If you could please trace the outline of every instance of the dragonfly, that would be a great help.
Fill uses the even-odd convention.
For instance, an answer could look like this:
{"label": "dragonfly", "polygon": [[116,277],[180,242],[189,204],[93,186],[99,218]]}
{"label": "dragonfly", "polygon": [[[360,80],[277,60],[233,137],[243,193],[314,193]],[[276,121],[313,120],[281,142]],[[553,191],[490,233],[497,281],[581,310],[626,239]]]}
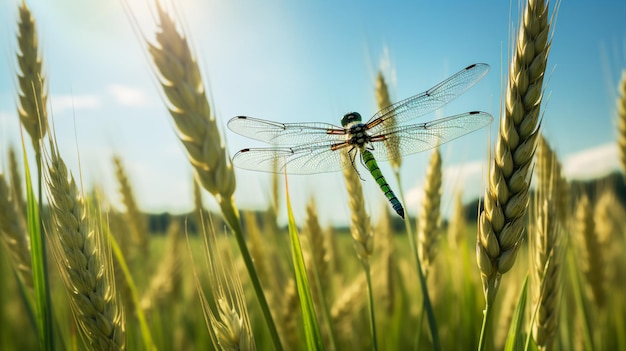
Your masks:
{"label": "dragonfly", "polygon": [[232,132],[272,145],[271,147],[245,148],[234,154],[232,161],[236,167],[249,170],[293,174],[311,174],[340,171],[351,166],[356,172],[355,160],[358,155],[398,215],[404,219],[404,208],[382,174],[377,161],[391,160],[430,149],[489,125],[493,119],[489,113],[478,111],[469,112],[417,124],[406,123],[439,109],[468,90],[487,74],[490,65],[478,62],[465,68],[426,91],[395,103],[376,112],[367,122],[363,123],[360,113],[351,112],[344,115],[340,126],[319,122],[283,123],[244,116],[233,117],[227,125]]}

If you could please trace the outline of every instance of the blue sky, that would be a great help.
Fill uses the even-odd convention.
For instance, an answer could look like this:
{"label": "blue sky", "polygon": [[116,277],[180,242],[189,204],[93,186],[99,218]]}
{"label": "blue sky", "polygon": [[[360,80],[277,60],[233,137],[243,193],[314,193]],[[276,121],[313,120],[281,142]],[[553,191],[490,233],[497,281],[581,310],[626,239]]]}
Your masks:
{"label": "blue sky", "polygon": [[[225,130],[227,147],[232,151],[261,144],[236,135],[225,129],[225,122],[236,114],[280,121],[318,121],[338,124],[343,113],[356,110],[366,118],[376,112],[374,89],[376,71],[382,66],[389,80],[393,101],[419,93],[471,63],[482,62],[492,65],[489,74],[473,89],[435,114],[421,118],[425,120],[473,110],[484,110],[497,118],[491,127],[450,143],[442,148],[446,178],[443,210],[449,209],[454,188],[463,188],[466,200],[481,194],[488,150],[497,132],[497,121],[509,53],[511,29],[517,27],[518,5],[503,1],[378,2],[372,1],[318,2],[180,0],[177,5],[200,62],[220,126]],[[113,152],[122,155],[135,187],[140,206],[147,211],[185,211],[191,209],[191,171],[162,102],[146,53],[119,1],[39,0],[28,2],[36,18],[49,85],[51,106],[61,150],[72,171],[78,173],[78,151],[86,186],[96,183],[108,190],[113,204],[118,202],[110,159]],[[598,176],[616,168],[615,127],[616,85],[626,64],[626,3],[622,1],[599,1],[591,5],[565,1],[560,7],[550,55],[543,128],[572,178]],[[5,169],[7,145],[18,145],[19,133],[16,111],[15,67],[17,0],[0,0],[0,161],[0,170]],[[302,216],[305,203],[314,193],[318,203],[333,204],[322,208],[321,218],[327,222],[341,222],[348,213],[342,175],[334,174],[290,177],[290,188],[297,215]],[[241,208],[263,206],[269,194],[267,174],[238,170],[237,202]],[[402,173],[408,212],[416,213],[429,152],[406,157]],[[142,30],[150,40],[154,29],[151,14],[145,0],[128,0]],[[374,181],[367,178],[364,184],[370,212],[380,211],[385,202]]]}

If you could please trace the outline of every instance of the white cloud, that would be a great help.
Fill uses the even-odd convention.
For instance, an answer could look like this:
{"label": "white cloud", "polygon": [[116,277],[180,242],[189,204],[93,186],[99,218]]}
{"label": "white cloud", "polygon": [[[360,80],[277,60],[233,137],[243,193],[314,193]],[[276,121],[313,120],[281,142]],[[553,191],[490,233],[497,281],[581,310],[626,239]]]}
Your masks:
{"label": "white cloud", "polygon": [[108,86],[108,93],[113,96],[116,102],[122,105],[129,106],[144,106],[147,104],[148,98],[144,91],[139,89],[124,85],[114,84]]}
{"label": "white cloud", "polygon": [[619,168],[619,163],[618,150],[615,143],[608,143],[568,155],[564,160],[564,172],[567,178],[574,179],[588,179],[604,175]]}
{"label": "white cloud", "polygon": [[52,109],[55,113],[59,113],[63,112],[67,110],[74,110],[93,109],[97,108],[101,106],[101,100],[98,96],[94,95],[56,95],[50,97],[49,101],[51,105]]}

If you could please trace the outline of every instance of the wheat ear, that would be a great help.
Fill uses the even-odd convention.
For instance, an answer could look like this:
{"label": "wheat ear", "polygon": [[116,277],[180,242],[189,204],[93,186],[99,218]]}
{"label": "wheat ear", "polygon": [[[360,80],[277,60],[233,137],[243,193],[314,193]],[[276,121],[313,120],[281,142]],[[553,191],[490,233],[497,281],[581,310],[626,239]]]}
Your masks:
{"label": "wheat ear", "polygon": [[596,234],[592,208],[589,199],[585,193],[579,200],[576,208],[575,219],[575,226],[579,247],[581,254],[581,269],[586,279],[588,289],[591,297],[598,307],[602,307],[605,295],[604,283],[605,281],[604,258],[600,243]]}
{"label": "wheat ear", "polygon": [[396,303],[396,295],[395,282],[397,279],[397,271],[396,252],[394,242],[394,236],[387,204],[383,203],[379,219],[375,227],[375,231],[378,237],[382,239],[377,241],[380,245],[382,272],[381,277],[379,281],[382,282],[382,296],[380,300],[388,317],[392,316]]}
{"label": "wheat ear", "polygon": [[477,246],[477,259],[483,283],[483,290],[489,305],[496,296],[502,274],[506,273],[513,266],[520,244],[524,228],[523,223],[529,200],[530,171],[539,133],[538,128],[544,76],[550,45],[549,37],[550,29],[547,3],[542,0],[529,0],[525,8],[518,34],[516,49],[510,67],[503,114],[500,120],[500,126],[491,169],[489,182],[484,199],[484,210],[480,213]]}
{"label": "wheat ear", "polygon": [[465,211],[462,200],[462,192],[457,190],[455,197],[453,214],[452,214],[448,228],[448,241],[451,247],[456,249],[460,248],[462,243],[466,240],[466,236],[467,222],[465,215]]}
{"label": "wheat ear", "polygon": [[538,179],[539,184],[551,184],[544,190],[551,192],[547,195],[551,198],[555,208],[555,213],[560,223],[561,227],[565,226],[570,215],[570,194],[569,185],[563,173],[563,166],[559,161],[556,153],[551,147],[543,135],[541,135],[538,141],[537,153],[536,158],[537,162],[536,166]]}
{"label": "wheat ear", "polygon": [[350,285],[341,289],[341,292],[331,308],[331,315],[335,324],[337,325],[341,334],[348,334],[359,333],[356,331],[351,329],[352,318],[364,307],[362,298],[360,298],[365,292],[367,286],[366,285],[365,277],[360,275],[353,280]]}
{"label": "wheat ear", "polygon": [[200,233],[202,230],[204,221],[209,218],[208,212],[205,208],[202,193],[202,189],[197,181],[194,176],[192,179],[193,189],[194,208],[196,232]]}
{"label": "wheat ear", "polygon": [[421,210],[417,224],[418,232],[418,252],[425,274],[427,274],[429,268],[432,264],[435,256],[440,226],[440,213],[441,197],[442,175],[442,162],[440,152],[437,147],[431,156],[424,186],[424,196]]}
{"label": "wheat ear", "polygon": [[266,287],[277,287],[278,285],[272,278],[271,270],[268,267],[268,261],[267,256],[272,254],[268,250],[269,246],[265,241],[261,233],[257,220],[256,213],[249,211],[242,211],[242,217],[250,248],[250,252],[255,264],[259,277]]}
{"label": "wheat ear", "polygon": [[126,209],[125,216],[130,232],[134,248],[139,250],[144,258],[147,258],[149,251],[149,234],[146,216],[142,214],[137,204],[129,179],[119,156],[115,155],[113,159],[115,174],[119,184],[119,191],[124,205]]}
{"label": "wheat ear", "polygon": [[104,350],[123,350],[125,346],[124,318],[116,294],[110,252],[107,248],[105,238],[93,219],[89,217],[85,201],[78,189],[73,176],[68,171],[54,144],[51,142],[50,151],[46,161],[47,172],[45,176],[48,199],[52,216],[52,230],[49,234],[57,263],[69,298],[73,313],[85,342],[93,349]]}
{"label": "wheat ear", "polygon": [[624,248],[624,233],[626,233],[626,223],[624,220],[626,213],[622,205],[612,190],[604,190],[597,200],[594,210],[594,215],[595,231],[605,257],[605,266],[606,278],[609,282],[620,283],[624,281],[618,278],[618,273],[626,268],[626,266],[620,261],[623,257],[622,253]]}
{"label": "wheat ear", "polygon": [[322,290],[327,296],[331,296],[330,294],[332,287],[330,274],[329,259],[327,245],[323,231],[319,223],[316,204],[313,196],[306,205],[306,216],[305,225],[303,230],[308,240],[314,264],[316,268]]}
{"label": "wheat ear", "polygon": [[622,71],[622,75],[621,80],[618,87],[618,91],[619,95],[617,101],[618,123],[618,130],[619,134],[618,139],[618,145],[621,164],[626,178],[626,69]]}
{"label": "wheat ear", "polygon": [[42,60],[39,54],[38,39],[35,20],[25,2],[22,2],[19,8],[18,38],[18,45],[20,53],[17,54],[17,61],[21,74],[18,74],[18,83],[20,87],[18,113],[22,124],[30,136],[39,162],[41,154],[40,155],[39,141],[45,136],[47,129],[47,96],[45,78],[42,69]]}
{"label": "wheat ear", "polygon": [[12,198],[19,213],[23,214],[26,208],[23,192],[22,183],[22,177],[20,173],[16,155],[14,148],[10,146],[8,156],[9,154],[9,169],[10,181],[12,192]]}
{"label": "wheat ear", "polygon": [[[255,349],[254,339],[251,329],[243,288],[232,257],[228,241],[219,241],[209,218],[204,224],[209,224],[203,227],[204,244],[207,249],[205,253],[206,270],[208,274],[208,281],[211,291],[210,295],[205,294],[197,272],[194,267],[194,279],[200,298],[206,322],[215,345],[219,345],[222,350],[237,350],[246,351]],[[208,303],[208,298],[212,300],[212,304]]]}
{"label": "wheat ear", "polygon": [[551,350],[558,326],[559,314],[559,306],[561,298],[561,274],[563,263],[563,255],[561,233],[563,222],[558,213],[564,210],[558,206],[558,188],[561,184],[562,176],[556,157],[546,140],[541,137],[537,160],[538,172],[538,189],[535,195],[534,208],[529,234],[531,246],[531,254],[533,286],[533,301],[537,311],[533,328],[533,336],[539,350]]}
{"label": "wheat ear", "polygon": [[[352,167],[344,167],[343,172],[346,186],[349,198],[349,206],[351,211],[350,224],[350,229],[356,251],[357,256],[365,268],[369,270],[370,258],[373,253],[374,245],[374,238],[371,230],[370,219],[365,210],[365,205],[361,183],[358,173]],[[343,152],[342,157],[350,158],[350,156]]]}
{"label": "wheat ear", "polygon": [[[399,150],[399,140],[397,136],[392,135],[385,139],[384,143],[387,148],[389,158],[389,162],[394,170],[397,171],[401,168],[402,160]],[[378,107],[380,109],[386,108],[392,104],[389,94],[388,88],[382,72],[380,70],[377,76],[375,94]],[[387,128],[391,128],[397,124],[395,118],[390,118],[385,121]]]}
{"label": "wheat ear", "polygon": [[30,245],[22,215],[17,212],[17,205],[12,198],[4,175],[0,173],[0,235],[7,251],[11,259],[11,263],[25,287],[32,291],[33,287],[33,280]]}
{"label": "wheat ear", "polygon": [[167,236],[166,252],[150,282],[150,288],[143,298],[141,303],[144,310],[150,310],[156,308],[173,304],[180,295],[182,283],[182,272],[183,258],[180,247],[181,241],[181,227],[180,222],[176,220],[172,220],[168,226],[166,238]]}
{"label": "wheat ear", "polygon": [[224,146],[207,98],[205,88],[197,62],[192,53],[187,40],[178,30],[174,21],[157,2],[157,6],[159,22],[159,30],[156,34],[156,44],[148,43],[148,50],[154,62],[154,66],[159,75],[159,80],[167,102],[167,106],[175,124],[178,136],[186,149],[189,160],[194,168],[197,179],[203,187],[209,191],[220,202],[230,202],[235,188],[235,176],[231,165],[228,161]]}
{"label": "wheat ear", "polygon": [[298,320],[301,318],[300,313],[299,300],[296,283],[294,279],[289,279],[280,293],[280,299],[278,300],[280,303],[278,317],[278,324],[281,331],[281,337],[286,348],[295,350],[301,347],[299,339],[300,330],[299,329]]}

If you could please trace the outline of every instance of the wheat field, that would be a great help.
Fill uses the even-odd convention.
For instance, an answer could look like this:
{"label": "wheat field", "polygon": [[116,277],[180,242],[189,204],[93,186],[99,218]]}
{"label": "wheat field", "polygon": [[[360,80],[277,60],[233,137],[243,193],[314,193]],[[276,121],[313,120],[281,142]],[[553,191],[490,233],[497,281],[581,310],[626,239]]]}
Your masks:
{"label": "wheat field", "polygon": [[[494,116],[497,132],[488,160],[485,184],[479,204],[463,204],[461,193],[456,194],[451,217],[442,216],[442,159],[447,155],[434,148],[425,174],[424,199],[417,217],[401,220],[381,200],[379,218],[372,222],[358,173],[344,168],[345,186],[348,190],[346,227],[329,227],[319,222],[320,205],[312,197],[305,207],[306,220],[296,224],[290,205],[280,208],[282,194],[290,196],[280,174],[274,174],[266,211],[239,210],[234,195],[238,185],[223,131],[219,126],[195,52],[179,18],[155,2],[157,32],[140,34],[147,62],[173,126],[193,172],[194,212],[160,219],[141,211],[134,187],[140,180],[128,172],[122,152],[110,159],[119,191],[113,195],[82,187],[81,169],[68,169],[58,145],[49,105],[46,58],[42,53],[36,20],[25,1],[19,5],[15,73],[17,114],[24,131],[22,145],[8,145],[7,164],[0,167],[0,269],[0,350],[11,350],[468,350],[626,350],[626,206],[623,192],[626,170],[626,69],[617,90],[616,134],[622,174],[588,185],[566,179],[557,146],[541,132],[542,120],[551,118],[544,106],[550,52],[559,4],[543,0],[527,0],[515,32],[500,116]],[[380,109],[391,104],[385,76],[381,70],[376,79],[375,96]],[[202,194],[215,198],[219,212],[208,211]],[[402,158],[390,162],[399,184]],[[279,225],[279,213],[287,213],[288,226]],[[122,207],[112,205],[113,198],[121,198]]]}

